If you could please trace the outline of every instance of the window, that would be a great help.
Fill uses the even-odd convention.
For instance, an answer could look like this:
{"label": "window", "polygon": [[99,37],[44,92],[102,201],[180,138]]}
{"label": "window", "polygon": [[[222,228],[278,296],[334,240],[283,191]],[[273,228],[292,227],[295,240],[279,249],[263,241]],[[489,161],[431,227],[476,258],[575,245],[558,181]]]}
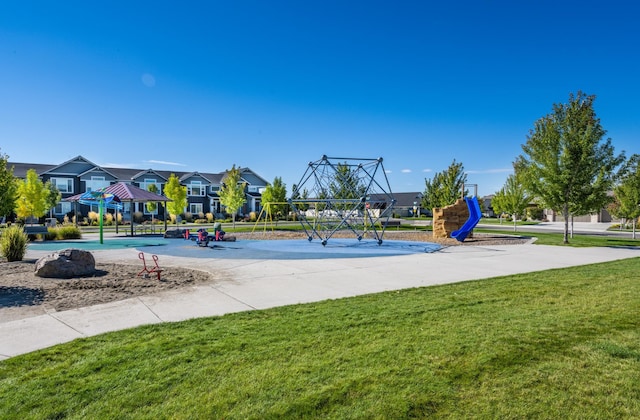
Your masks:
{"label": "window", "polygon": [[74,192],[73,183],[73,179],[69,178],[51,178],[50,180],[53,185],[62,193],[72,193]]}
{"label": "window", "polygon": [[54,207],[53,212],[56,215],[61,215],[61,216],[65,215],[71,211],[71,202],[60,202]]}
{"label": "window", "polygon": [[191,183],[187,185],[187,194],[190,196],[205,196],[206,187],[205,185],[204,187],[200,181],[192,181]]}
{"label": "window", "polygon": [[144,181],[143,182],[139,182],[139,188],[143,189],[144,190],[149,191],[149,186],[151,185],[155,185],[157,189],[157,193],[160,194],[162,190],[161,185],[160,183],[156,182],[156,179],[144,179]]}
{"label": "window", "polygon": [[203,212],[203,204],[201,203],[191,203],[189,206],[189,212],[191,212],[193,214],[198,214]]}
{"label": "window", "polygon": [[104,176],[91,176],[91,180],[86,180],[85,183],[85,189],[87,192],[92,191],[96,191],[109,186],[110,185],[109,181],[106,181]]}

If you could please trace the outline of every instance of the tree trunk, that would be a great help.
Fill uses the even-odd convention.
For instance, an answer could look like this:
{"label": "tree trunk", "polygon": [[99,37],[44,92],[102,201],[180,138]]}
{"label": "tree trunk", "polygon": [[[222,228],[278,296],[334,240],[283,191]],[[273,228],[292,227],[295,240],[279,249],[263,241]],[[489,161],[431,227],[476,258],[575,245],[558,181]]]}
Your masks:
{"label": "tree trunk", "polygon": [[518,231],[517,230],[517,224],[516,215],[511,216],[513,217],[514,228],[514,232]]}
{"label": "tree trunk", "polygon": [[570,234],[570,238],[573,239],[574,229],[574,217],[573,213],[570,217],[571,221]]}
{"label": "tree trunk", "polygon": [[568,206],[565,204],[563,207],[562,212],[564,220],[564,224],[563,241],[564,245],[569,243],[568,237],[569,223],[569,217]]}

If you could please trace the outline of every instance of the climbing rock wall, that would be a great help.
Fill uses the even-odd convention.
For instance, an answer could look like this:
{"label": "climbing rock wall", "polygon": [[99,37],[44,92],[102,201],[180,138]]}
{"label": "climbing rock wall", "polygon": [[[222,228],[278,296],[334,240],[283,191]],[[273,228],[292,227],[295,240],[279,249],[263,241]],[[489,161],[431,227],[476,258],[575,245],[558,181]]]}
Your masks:
{"label": "climbing rock wall", "polygon": [[441,208],[433,208],[433,237],[442,239],[451,237],[451,233],[456,230],[461,228],[469,217],[469,211],[465,199],[458,199],[454,204]]}

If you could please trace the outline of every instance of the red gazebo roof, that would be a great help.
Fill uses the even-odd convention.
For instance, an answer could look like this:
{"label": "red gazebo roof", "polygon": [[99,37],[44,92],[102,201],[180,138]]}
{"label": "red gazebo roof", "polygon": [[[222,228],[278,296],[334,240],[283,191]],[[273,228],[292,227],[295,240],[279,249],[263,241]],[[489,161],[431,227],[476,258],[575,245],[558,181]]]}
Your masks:
{"label": "red gazebo roof", "polygon": [[[104,192],[110,193],[116,196],[120,201],[141,202],[166,202],[173,201],[163,195],[144,190],[133,185],[122,182],[118,182],[109,186],[104,189]],[[78,201],[82,193],[65,199],[63,201]]]}

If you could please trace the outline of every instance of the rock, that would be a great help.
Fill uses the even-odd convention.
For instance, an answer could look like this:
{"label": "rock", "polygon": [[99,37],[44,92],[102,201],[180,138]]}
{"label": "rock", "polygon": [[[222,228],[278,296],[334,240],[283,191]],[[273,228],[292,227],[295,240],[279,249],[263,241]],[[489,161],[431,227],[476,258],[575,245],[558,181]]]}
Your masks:
{"label": "rock", "polygon": [[78,249],[69,248],[41,258],[36,262],[35,269],[35,275],[40,277],[53,278],[70,278],[87,276],[95,274],[95,260],[93,256],[90,252]]}
{"label": "rock", "polygon": [[[469,216],[469,211],[465,199],[458,199],[454,204],[441,208],[433,208],[433,221],[432,225],[433,233],[433,237],[440,239],[451,238],[451,234],[452,232],[461,228]],[[471,238],[472,234],[467,237]]]}
{"label": "rock", "polygon": [[184,235],[185,231],[182,229],[176,228],[178,229],[167,229],[164,234],[164,238],[177,238],[184,239]]}

